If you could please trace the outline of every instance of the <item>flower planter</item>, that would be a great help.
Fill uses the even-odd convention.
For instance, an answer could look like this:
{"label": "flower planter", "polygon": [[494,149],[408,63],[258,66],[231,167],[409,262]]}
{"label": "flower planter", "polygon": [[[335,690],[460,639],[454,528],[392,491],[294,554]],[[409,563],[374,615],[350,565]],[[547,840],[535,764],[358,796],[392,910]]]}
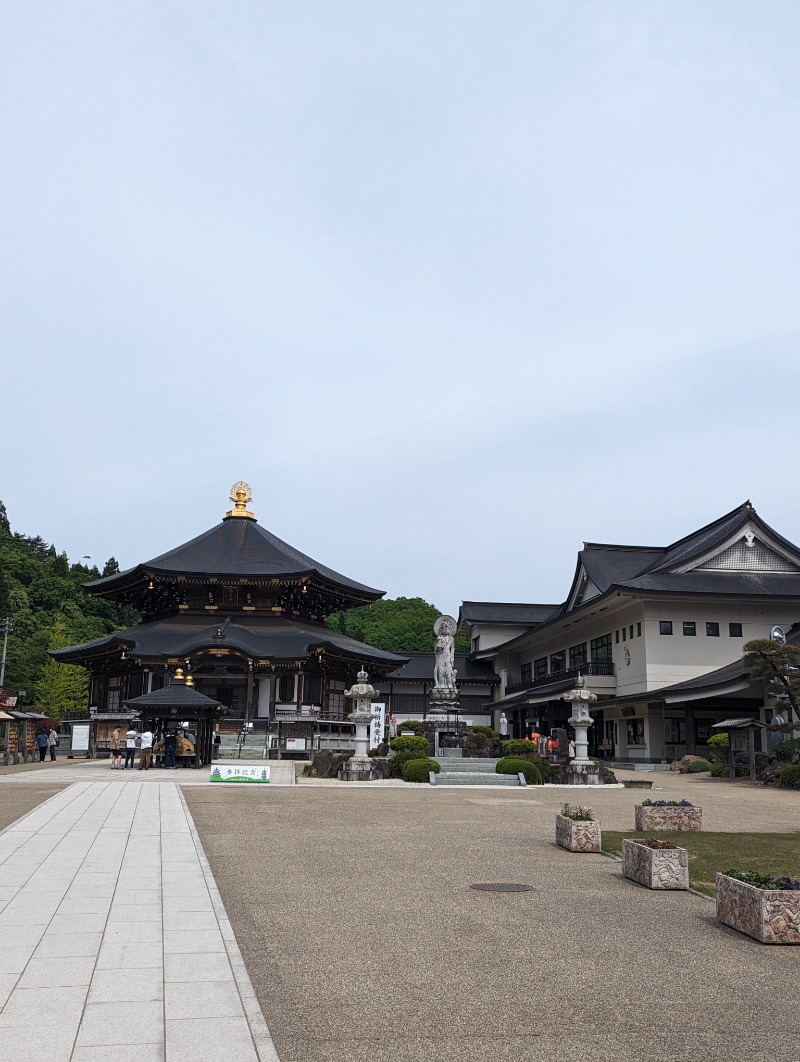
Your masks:
{"label": "flower planter", "polygon": [[623,839],[623,856],[622,867],[624,876],[650,889],[675,890],[689,890],[688,872],[688,857],[686,849],[681,848],[661,849],[654,849],[635,840]]}
{"label": "flower planter", "polygon": [[555,839],[558,845],[572,852],[594,852],[599,853],[601,849],[601,831],[600,822],[596,820],[574,820],[561,814],[557,814],[556,819]]}
{"label": "flower planter", "polygon": [[655,806],[635,805],[635,830],[640,831],[700,831],[702,827],[702,809],[697,807],[663,806]]}
{"label": "flower planter", "polygon": [[716,879],[716,917],[722,923],[765,944],[800,944],[800,892],[771,889],[765,890],[717,872]]}

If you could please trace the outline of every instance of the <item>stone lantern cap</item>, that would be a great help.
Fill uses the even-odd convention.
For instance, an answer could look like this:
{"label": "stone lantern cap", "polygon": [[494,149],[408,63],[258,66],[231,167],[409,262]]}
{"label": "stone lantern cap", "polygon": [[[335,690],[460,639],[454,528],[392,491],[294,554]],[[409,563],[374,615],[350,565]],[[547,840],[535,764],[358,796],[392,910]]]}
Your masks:
{"label": "stone lantern cap", "polygon": [[367,699],[371,700],[380,695],[378,691],[368,682],[368,673],[362,668],[357,675],[357,681],[349,690],[345,691],[344,697],[357,699]]}

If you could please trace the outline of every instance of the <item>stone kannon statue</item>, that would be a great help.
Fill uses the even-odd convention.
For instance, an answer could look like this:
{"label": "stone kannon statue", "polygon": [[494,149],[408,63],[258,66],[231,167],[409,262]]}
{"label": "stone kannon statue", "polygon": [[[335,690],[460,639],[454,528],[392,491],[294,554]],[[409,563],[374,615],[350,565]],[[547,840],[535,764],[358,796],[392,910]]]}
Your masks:
{"label": "stone kannon statue", "polygon": [[434,686],[439,689],[456,689],[457,672],[454,666],[454,635],[456,628],[456,621],[450,616],[442,615],[434,623],[435,648]]}

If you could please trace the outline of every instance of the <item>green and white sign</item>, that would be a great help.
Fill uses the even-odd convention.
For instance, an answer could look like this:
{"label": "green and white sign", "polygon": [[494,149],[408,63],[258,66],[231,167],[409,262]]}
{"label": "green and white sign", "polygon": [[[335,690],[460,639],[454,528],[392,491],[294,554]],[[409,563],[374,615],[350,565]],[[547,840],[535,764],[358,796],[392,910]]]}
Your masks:
{"label": "green and white sign", "polygon": [[237,765],[231,766],[215,764],[211,771],[210,782],[257,783],[268,783],[270,779],[270,766],[243,766]]}

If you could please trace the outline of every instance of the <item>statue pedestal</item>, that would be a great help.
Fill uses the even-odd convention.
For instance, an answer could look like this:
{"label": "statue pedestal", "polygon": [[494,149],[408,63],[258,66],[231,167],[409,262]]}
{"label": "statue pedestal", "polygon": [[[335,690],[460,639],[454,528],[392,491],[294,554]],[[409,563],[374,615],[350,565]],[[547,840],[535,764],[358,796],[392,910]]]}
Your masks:
{"label": "statue pedestal", "polygon": [[574,760],[568,764],[565,776],[565,783],[568,785],[602,785],[601,770],[599,766],[591,762],[587,764],[577,764]]}

